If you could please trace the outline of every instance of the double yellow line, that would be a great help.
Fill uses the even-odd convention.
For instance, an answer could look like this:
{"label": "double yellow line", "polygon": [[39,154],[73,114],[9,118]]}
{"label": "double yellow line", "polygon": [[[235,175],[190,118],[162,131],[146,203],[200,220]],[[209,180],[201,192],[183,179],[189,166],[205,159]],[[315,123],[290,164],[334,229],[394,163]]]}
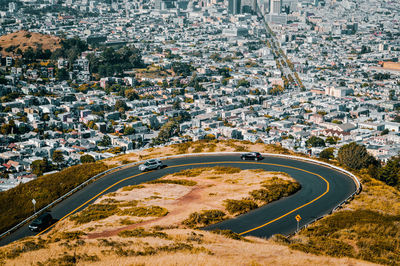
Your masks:
{"label": "double yellow line", "polygon": [[[284,167],[302,171],[316,176],[320,178],[326,182],[327,186],[326,191],[322,194],[316,198],[289,212],[277,218],[266,223],[243,232],[239,233],[239,236],[261,228],[281,219],[290,214],[316,201],[325,195],[329,192],[329,182],[322,176],[312,172],[298,168],[284,165],[267,163],[257,162],[258,163],[250,162],[206,162],[202,163],[197,163],[177,165],[171,166],[167,168],[175,168],[187,166],[201,165],[218,164],[249,164],[268,165],[273,166]],[[51,225],[51,226],[40,232],[36,235],[38,236],[48,231],[52,228],[59,222],[65,219],[91,201],[97,198],[110,189],[123,182],[141,175],[145,174],[147,173],[138,173],[140,174],[133,175],[120,180],[106,188],[82,204],[61,218],[55,223]]]}

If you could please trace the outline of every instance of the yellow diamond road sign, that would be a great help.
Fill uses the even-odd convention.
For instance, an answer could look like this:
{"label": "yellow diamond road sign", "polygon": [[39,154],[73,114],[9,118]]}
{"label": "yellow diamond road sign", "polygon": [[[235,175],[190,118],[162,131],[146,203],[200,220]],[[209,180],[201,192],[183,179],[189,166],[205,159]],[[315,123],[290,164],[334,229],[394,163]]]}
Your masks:
{"label": "yellow diamond road sign", "polygon": [[302,219],[300,215],[296,215],[295,219],[298,221],[300,221]]}

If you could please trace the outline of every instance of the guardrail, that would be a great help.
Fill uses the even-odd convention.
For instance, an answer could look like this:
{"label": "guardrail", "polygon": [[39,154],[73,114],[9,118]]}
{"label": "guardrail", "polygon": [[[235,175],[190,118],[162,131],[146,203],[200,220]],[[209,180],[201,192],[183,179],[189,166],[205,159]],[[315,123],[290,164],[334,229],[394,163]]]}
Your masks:
{"label": "guardrail", "polygon": [[[135,162],[119,166],[109,169],[90,178],[73,189],[51,203],[44,207],[39,210],[10,229],[0,235],[0,239],[6,236],[21,227],[28,222],[43,212],[52,207],[96,179],[113,171],[118,170],[122,168],[131,167],[145,162],[146,160]],[[362,187],[360,182],[357,177],[348,171],[336,166],[327,163],[312,159],[303,157],[282,154],[262,153],[263,156],[272,157],[280,157],[297,160],[301,160],[326,166],[327,167],[332,168],[347,175],[352,178],[355,183],[358,189],[345,200],[332,209],[330,213],[340,207],[357,194],[361,193]],[[241,154],[244,152],[210,152],[206,153],[194,153],[173,155],[161,157],[157,158],[163,160],[175,158],[185,157],[204,156],[230,154]],[[323,215],[302,226],[300,230],[307,227],[307,226],[324,217],[326,215]]]}

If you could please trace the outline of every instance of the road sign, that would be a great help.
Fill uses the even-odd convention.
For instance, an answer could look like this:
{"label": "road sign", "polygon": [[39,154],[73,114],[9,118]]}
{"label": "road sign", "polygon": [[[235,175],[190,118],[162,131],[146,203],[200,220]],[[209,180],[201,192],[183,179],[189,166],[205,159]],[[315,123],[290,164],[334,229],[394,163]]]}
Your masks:
{"label": "road sign", "polygon": [[296,215],[295,219],[299,222],[301,219],[302,219],[300,215]]}

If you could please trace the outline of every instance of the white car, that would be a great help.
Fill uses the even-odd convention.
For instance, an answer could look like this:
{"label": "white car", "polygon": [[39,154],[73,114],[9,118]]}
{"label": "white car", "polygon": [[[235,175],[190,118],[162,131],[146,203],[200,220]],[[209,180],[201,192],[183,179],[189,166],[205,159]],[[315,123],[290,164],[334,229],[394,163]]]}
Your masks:
{"label": "white car", "polygon": [[156,159],[152,159],[147,161],[143,164],[139,165],[139,170],[143,172],[157,169],[161,169],[163,167],[163,163],[160,160]]}

